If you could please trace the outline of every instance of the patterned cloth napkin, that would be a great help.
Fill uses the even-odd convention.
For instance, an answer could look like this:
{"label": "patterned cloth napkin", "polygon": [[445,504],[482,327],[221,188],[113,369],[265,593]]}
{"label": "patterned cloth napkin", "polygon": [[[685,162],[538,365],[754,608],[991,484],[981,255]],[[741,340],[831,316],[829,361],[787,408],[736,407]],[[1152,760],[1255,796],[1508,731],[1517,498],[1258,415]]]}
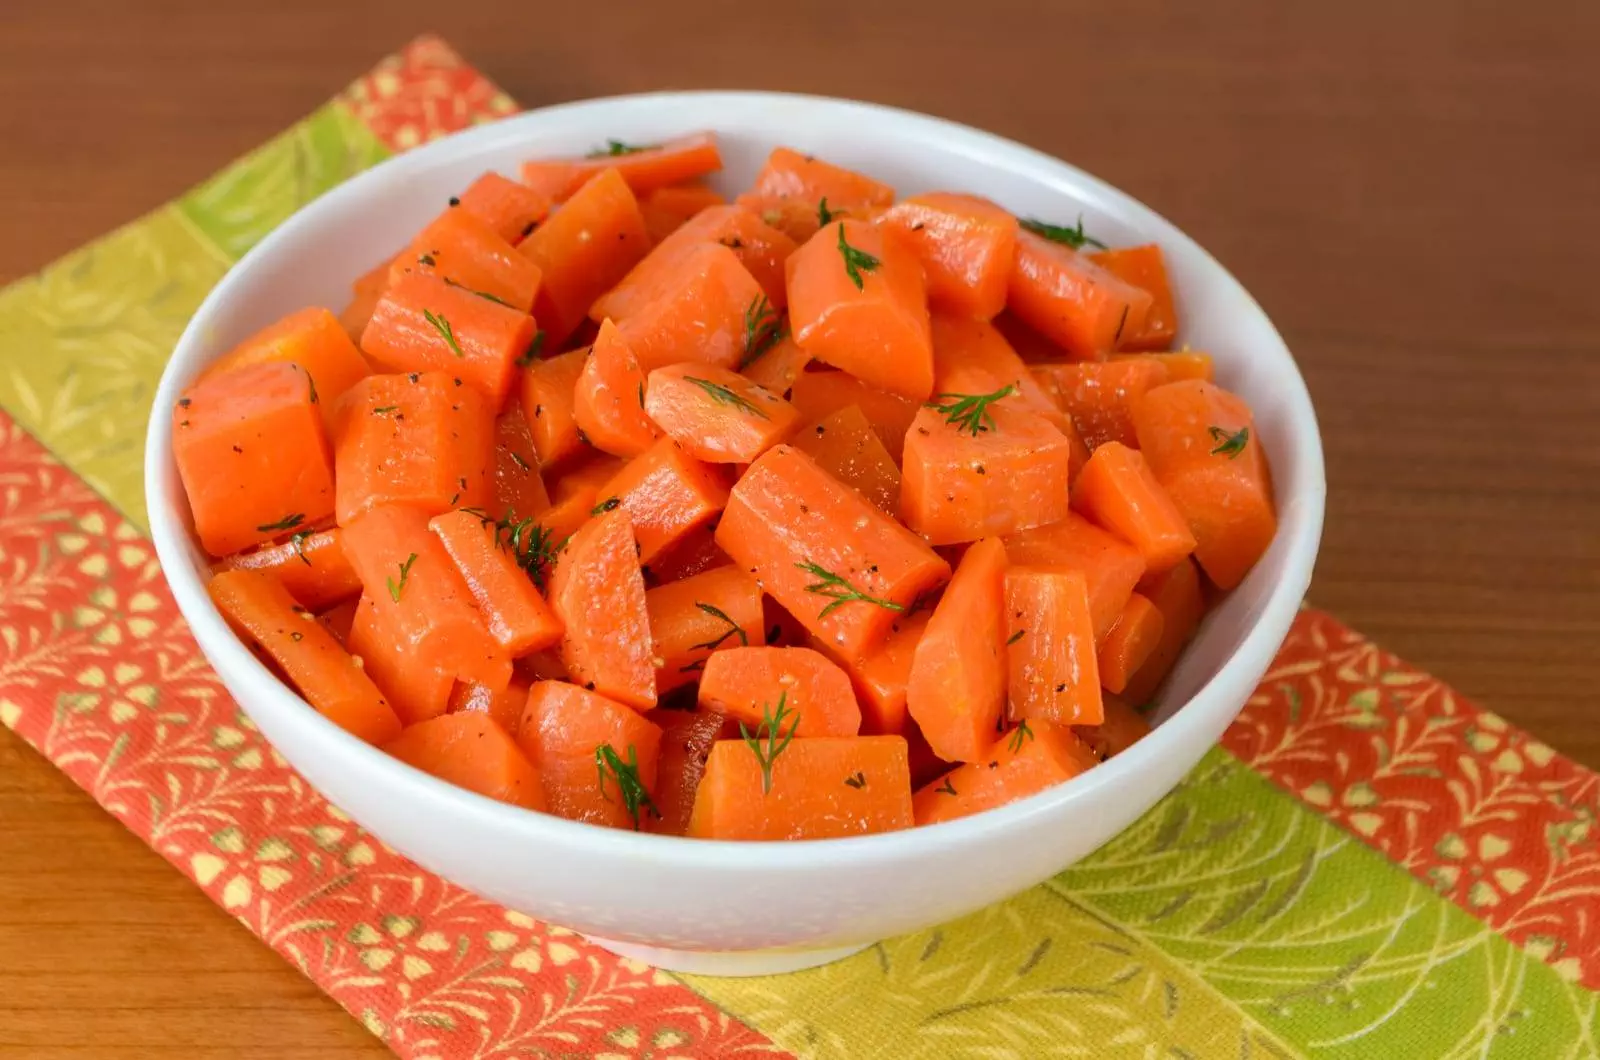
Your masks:
{"label": "patterned cloth napkin", "polygon": [[662,973],[595,948],[576,935],[486,902],[427,874],[364,833],[314,791],[261,739],[206,666],[170,598],[146,538],[140,479],[143,427],[161,367],[189,315],[233,260],[306,201],[396,151],[515,110],[514,103],[435,38],[420,38],[293,128],[178,199],[0,293],[0,719],[404,1057],[929,1057],[1587,1057],[1600,1055],[1600,784],[1586,771],[1315,610],[1304,609],[1273,668],[1224,740],[1165,801],[1093,857],[1018,898],[921,934],[888,940],[833,966],[765,980],[720,980]]}

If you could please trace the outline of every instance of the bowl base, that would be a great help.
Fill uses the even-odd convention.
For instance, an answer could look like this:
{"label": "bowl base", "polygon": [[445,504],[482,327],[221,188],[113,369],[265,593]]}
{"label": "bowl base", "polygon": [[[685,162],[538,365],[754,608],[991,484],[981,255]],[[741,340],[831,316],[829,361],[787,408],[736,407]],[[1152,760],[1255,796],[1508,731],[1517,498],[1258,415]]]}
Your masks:
{"label": "bowl base", "polygon": [[619,956],[643,962],[666,971],[720,977],[748,977],[774,975],[805,970],[841,960],[865,949],[871,943],[825,949],[783,949],[736,951],[698,951],[660,948],[587,936],[588,941]]}

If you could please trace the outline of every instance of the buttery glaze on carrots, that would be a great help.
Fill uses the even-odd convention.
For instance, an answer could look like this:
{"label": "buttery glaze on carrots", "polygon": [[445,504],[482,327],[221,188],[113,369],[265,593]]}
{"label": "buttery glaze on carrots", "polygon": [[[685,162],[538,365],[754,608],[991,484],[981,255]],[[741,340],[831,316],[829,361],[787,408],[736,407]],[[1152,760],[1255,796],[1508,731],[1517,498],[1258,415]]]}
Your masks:
{"label": "buttery glaze on carrots", "polygon": [[781,840],[844,836],[933,824],[1001,806],[1082,774],[1148,732],[1143,713],[1216,597],[1241,582],[1276,534],[1270,470],[1249,406],[1216,381],[1209,355],[1175,347],[1182,326],[1160,246],[1106,247],[1080,218],[1040,220],[956,188],[902,198],[880,181],[789,148],[775,149],[751,186],[728,197],[700,182],[722,167],[716,135],[705,131],[655,145],[609,140],[587,157],[530,159],[517,176],[484,173],[419,230],[391,233],[401,252],[358,279],[342,312],[313,306],[288,315],[213,362],[172,409],[177,461],[199,545],[215,560],[210,596],[239,634],[328,720],[418,769],[490,798],[592,824],[708,839]]}

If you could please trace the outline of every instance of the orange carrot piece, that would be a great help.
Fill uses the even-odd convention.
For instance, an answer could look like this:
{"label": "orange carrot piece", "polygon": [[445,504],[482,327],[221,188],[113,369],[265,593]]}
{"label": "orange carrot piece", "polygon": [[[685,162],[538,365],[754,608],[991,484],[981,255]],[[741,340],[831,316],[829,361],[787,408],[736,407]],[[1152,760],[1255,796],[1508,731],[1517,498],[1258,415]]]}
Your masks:
{"label": "orange carrot piece", "polygon": [[1129,680],[1150,657],[1160,643],[1164,619],[1161,612],[1146,598],[1135,591],[1130,597],[1119,619],[1097,650],[1097,667],[1103,688],[1113,693],[1123,693]]}
{"label": "orange carrot piece", "polygon": [[578,428],[591,444],[603,451],[625,457],[636,456],[650,448],[660,433],[656,425],[646,413],[645,400],[646,375],[626,340],[621,337],[615,325],[608,319],[602,323],[596,340],[590,348],[574,392],[573,415]]}
{"label": "orange carrot piece", "polygon": [[1103,697],[1105,708],[1105,718],[1101,725],[1078,727],[1074,730],[1078,737],[1091,748],[1100,760],[1106,760],[1124,751],[1150,732],[1151,727],[1143,715],[1117,696],[1108,694]]}
{"label": "orange carrot piece", "polygon": [[812,458],[822,469],[856,490],[879,510],[892,517],[898,517],[902,480],[901,472],[859,406],[851,405],[826,416],[814,424],[795,433],[790,443]]}
{"label": "orange carrot piece", "polygon": [[504,516],[513,523],[538,515],[549,507],[550,501],[541,475],[537,446],[520,402],[513,401],[495,422],[494,477],[494,503],[488,510],[493,515]]}
{"label": "orange carrot piece", "polygon": [[1134,546],[1143,557],[1147,571],[1165,571],[1194,550],[1197,543],[1184,518],[1152,473],[1142,453],[1112,440],[1096,450],[1073,485],[1072,508]]}
{"label": "orange carrot piece", "polygon": [[531,683],[514,677],[503,686],[493,686],[478,682],[456,682],[449,697],[447,712],[451,714],[466,713],[485,714],[507,733],[516,733]]}
{"label": "orange carrot piece", "polygon": [[792,730],[800,737],[855,736],[860,731],[862,716],[847,672],[818,651],[800,647],[735,646],[713,651],[705,661],[698,694],[699,706],[746,723],[752,733],[782,702],[794,720]]}
{"label": "orange carrot piece", "polygon": [[701,363],[680,363],[657,368],[649,374],[643,409],[659,428],[697,459],[714,463],[750,463],[770,447],[785,439],[798,423],[799,414],[791,404],[729,369]]}
{"label": "orange carrot piece", "polygon": [[1156,478],[1186,520],[1197,542],[1194,556],[1213,583],[1225,591],[1237,585],[1270,545],[1277,528],[1269,466],[1248,405],[1239,397],[1210,383],[1191,379],[1158,387],[1133,402],[1132,415],[1140,446]]}
{"label": "orange carrot piece", "polygon": [[1009,682],[1008,687],[1009,717],[1015,721],[1037,719],[1063,724],[1098,724],[1103,718],[1094,633],[1084,572],[1074,569],[1010,566],[1005,575],[1005,604],[1008,621]]}
{"label": "orange carrot piece", "polygon": [[609,140],[607,146],[580,158],[537,159],[524,162],[521,172],[524,182],[535,188],[546,189],[556,202],[561,203],[573,197],[585,183],[603,171],[614,170],[635,194],[640,195],[695,179],[720,170],[722,165],[715,132],[705,131],[690,134],[657,144],[635,146]]}
{"label": "orange carrot piece", "polygon": [[1167,382],[1166,366],[1150,357],[1074,364],[1034,365],[1030,371],[1043,388],[1071,418],[1089,449],[1093,450],[1110,441],[1118,441],[1134,449],[1139,446],[1132,418],[1132,407],[1146,392]]}
{"label": "orange carrot piece", "polygon": [[360,594],[361,583],[347,559],[341,545],[341,530],[335,528],[321,531],[296,531],[289,540],[225,557],[214,566],[217,573],[226,570],[253,570],[266,573],[282,584],[296,601],[306,608],[319,611]]}
{"label": "orange carrot piece", "polygon": [[973,544],[965,553],[916,647],[907,689],[907,707],[934,753],[946,761],[975,762],[987,752],[1006,704],[1008,626],[1005,609],[1006,553],[998,538],[987,538]]}
{"label": "orange carrot piece", "polygon": [[493,410],[485,398],[472,387],[457,385],[455,376],[431,372],[367,377],[352,388],[341,401],[335,444],[338,523],[344,526],[378,505],[407,504],[430,516],[458,506],[486,508],[493,496]]}
{"label": "orange carrot piece", "polygon": [[922,610],[911,615],[896,618],[885,641],[851,666],[847,666],[862,715],[861,734],[866,735],[907,734],[916,727],[908,725],[907,695],[915,651],[931,618],[930,611]]}
{"label": "orange carrot piece", "polygon": [[563,541],[595,515],[602,488],[627,465],[620,458],[593,451],[591,455],[556,477],[548,484],[552,495],[552,506],[538,517],[539,524],[546,528],[556,542]]}
{"label": "orange carrot piece", "polygon": [[517,734],[517,742],[540,771],[550,812],[565,818],[624,829],[638,829],[652,814],[652,803],[640,800],[637,819],[628,810],[616,772],[600,768],[602,748],[609,747],[623,766],[632,765],[646,792],[655,789],[661,730],[640,713],[599,694],[565,682],[541,681],[532,686]]}
{"label": "orange carrot piece", "polygon": [[801,451],[781,444],[759,457],[735,486],[716,532],[717,542],[740,567],[752,571],[765,591],[847,662],[854,663],[884,640],[891,622],[923,592],[948,579],[949,567],[923,541],[824,471]]}
{"label": "orange carrot piece", "polygon": [[708,524],[692,531],[658,554],[645,570],[647,582],[654,585],[664,585],[679,581],[731,563],[730,559],[715,542],[714,528]]}
{"label": "orange carrot piece", "polygon": [[522,255],[487,222],[459,208],[448,209],[422,230],[392,267],[391,286],[408,275],[434,275],[450,285],[526,314],[530,313],[542,278],[539,267]]}
{"label": "orange carrot piece", "polygon": [[392,258],[384,261],[360,277],[352,284],[350,301],[339,314],[338,318],[341,326],[353,343],[358,342],[379,300],[387,289],[393,263],[407,253],[403,250]]}
{"label": "orange carrot piece", "polygon": [[574,682],[635,709],[644,710],[655,705],[656,695],[645,589],[636,548],[634,527],[626,511],[614,510],[587,523],[573,535],[560,556],[550,580],[550,603],[565,629],[562,645],[562,658]]}
{"label": "orange carrot piece", "polygon": [[202,371],[199,380],[203,381],[247,365],[275,362],[297,363],[309,376],[325,423],[331,431],[333,411],[340,396],[371,370],[338,318],[325,308],[308,307],[287,316],[250,337]]}
{"label": "orange carrot piece", "polygon": [[1060,362],[1070,356],[1066,350],[1019,318],[1014,312],[1007,310],[995,317],[991,322],[1021,359],[1027,364],[1044,364]]}
{"label": "orange carrot piece", "polygon": [[173,452],[200,542],[211,556],[225,556],[322,521],[333,513],[334,473],[332,454],[318,403],[313,400],[310,377],[298,363],[268,362],[245,366],[198,382],[180,397],[173,410]]}
{"label": "orange carrot piece", "polygon": [[698,681],[709,654],[720,649],[764,644],[765,629],[761,590],[750,575],[734,566],[722,566],[646,591],[646,601],[654,658],[660,662],[654,673],[658,697],[676,688]]}
{"label": "orange carrot piece", "polygon": [[[379,616],[376,603],[364,593],[359,600],[346,639],[347,650],[360,661],[364,671],[383,693],[402,723],[411,724],[445,714],[457,679],[447,662],[418,654],[397,635],[392,619]],[[484,683],[495,685],[510,680],[507,671]]]}
{"label": "orange carrot piece", "polygon": [[726,200],[720,193],[703,185],[689,184],[658,188],[642,198],[640,205],[651,240],[658,244],[702,211],[708,208],[725,204]]}
{"label": "orange carrot piece", "polygon": [[530,429],[541,469],[553,468],[582,452],[585,447],[573,413],[575,389],[587,361],[587,350],[579,349],[541,360],[535,360],[522,372],[521,391],[522,409]]}
{"label": "orange carrot piece", "polygon": [[319,615],[318,620],[330,633],[341,646],[348,648],[350,632],[354,622],[359,604],[359,597],[345,600]]}
{"label": "orange carrot piece", "polygon": [[870,385],[845,372],[837,371],[811,371],[801,373],[794,381],[789,399],[799,411],[804,422],[815,422],[843,408],[855,405],[862,410],[896,464],[900,465],[906,435],[920,407],[916,402]]}
{"label": "orange carrot piece", "polygon": [[595,301],[590,310],[591,319],[626,318],[668,281],[695,246],[714,244],[730,249],[746,271],[755,279],[774,309],[782,310],[786,304],[784,265],[797,246],[787,235],[763,223],[754,213],[737,206],[717,206],[706,209],[659,243],[626,277]]}
{"label": "orange carrot piece", "polygon": [[548,196],[531,187],[493,172],[486,172],[472,183],[459,197],[459,209],[484,221],[506,242],[515,245],[527,237],[549,214],[552,203]]}
{"label": "orange carrot piece", "polygon": [[798,242],[803,242],[816,234],[821,223],[819,207],[824,199],[832,215],[846,215],[859,220],[890,205],[894,199],[894,189],[866,176],[785,147],[778,147],[771,153],[749,192],[738,196],[737,203],[762,216],[766,223],[785,231]]}
{"label": "orange carrot piece", "polygon": [[988,321],[1005,307],[1008,283],[1015,251],[1018,223],[1010,213],[981,197],[948,192],[935,192],[911,197],[890,208],[876,221],[912,247],[925,269],[930,303],[961,315]]}
{"label": "orange carrot piece", "polygon": [[1214,380],[1214,365],[1212,357],[1205,352],[1185,350],[1154,353],[1134,353],[1112,354],[1111,361],[1132,360],[1149,360],[1161,365],[1167,370],[1163,381],[1172,382],[1187,379],[1196,379],[1210,382]]}
{"label": "orange carrot piece", "polygon": [[1145,570],[1143,559],[1135,548],[1077,515],[1069,513],[1061,522],[1021,532],[1005,539],[1007,554],[1013,564],[1068,568],[1081,571],[1085,575],[1096,641],[1103,639],[1110,631]]}
{"label": "orange carrot piece", "polygon": [[629,516],[637,541],[637,556],[641,563],[648,563],[699,528],[707,526],[727,504],[728,489],[716,469],[693,458],[676,442],[666,437],[629,462],[599,489],[594,510],[599,513],[619,508]]}
{"label": "orange carrot piece", "polygon": [[779,338],[752,360],[747,357],[739,371],[748,379],[787,400],[791,389],[801,377],[811,360],[811,355],[798,345],[785,328]]}
{"label": "orange carrot piece", "polygon": [[541,597],[511,549],[503,543],[495,525],[478,514],[458,509],[432,518],[428,526],[438,536],[477,605],[491,638],[513,657],[555,645],[561,641],[562,625]]}
{"label": "orange carrot piece", "polygon": [[919,402],[926,400],[933,390],[933,357],[925,286],[920,263],[910,249],[881,229],[848,219],[827,226],[791,256],[786,265],[790,323],[795,340],[816,359],[848,372],[870,384]]}
{"label": "orange carrot piece", "polygon": [[1070,728],[1030,719],[1027,730],[1018,729],[999,738],[980,759],[966,763],[918,789],[914,797],[914,817],[918,827],[948,821],[998,807],[1046,790],[1086,772],[1099,762],[1096,755]]}
{"label": "orange carrot piece", "polygon": [[1150,293],[1151,302],[1140,327],[1124,335],[1120,343],[1121,348],[1132,350],[1163,350],[1171,344],[1177,332],[1177,320],[1173,297],[1161,248],[1154,243],[1141,246],[1118,248],[1091,253],[1089,259],[1125,282]]}
{"label": "orange carrot piece", "polygon": [[716,243],[694,243],[677,250],[666,250],[668,266],[658,265],[637,281],[626,299],[612,298],[619,306],[613,319],[647,373],[665,365],[682,362],[708,363],[731,369],[737,366],[776,319],[762,288],[729,247]]}
{"label": "orange carrot piece", "polygon": [[308,610],[297,604],[280,582],[265,573],[248,570],[229,570],[213,576],[207,588],[220,612],[272,658],[304,697],[320,713],[355,736],[372,743],[382,743],[399,733],[401,724],[373,681]]}
{"label": "orange carrot piece", "polygon": [[1166,572],[1141,580],[1139,591],[1149,599],[1163,616],[1161,639],[1142,666],[1129,679],[1122,693],[1132,702],[1146,705],[1168,675],[1183,649],[1195,632],[1205,609],[1198,570],[1192,560],[1186,558]]}
{"label": "orange carrot piece", "polygon": [[646,717],[661,729],[656,780],[653,796],[658,816],[652,815],[647,823],[648,830],[660,834],[683,835],[687,829],[695,798],[711,750],[723,729],[726,719],[717,714],[701,711],[656,709],[648,713]]}
{"label": "orange carrot piece", "polygon": [[1081,254],[1024,230],[1018,236],[1008,291],[1008,307],[1021,319],[1063,348],[1070,356],[1084,361],[1102,358],[1142,329],[1153,299],[1147,291],[1126,282]]}
{"label": "orange carrot piece", "polygon": [[904,737],[892,736],[793,738],[770,765],[770,789],[764,781],[762,764],[747,744],[739,740],[718,741],[712,748],[697,793],[687,832],[691,837],[728,840],[788,840],[828,838],[892,831],[910,827],[913,822],[907,747]]}
{"label": "orange carrot piece", "polygon": [[487,713],[467,712],[443,715],[411,726],[382,748],[392,756],[439,779],[492,799],[543,812],[546,808],[541,776],[511,736]]}
{"label": "orange carrot piece", "polygon": [[547,650],[536,652],[515,661],[514,678],[530,685],[537,682],[546,680],[569,681],[570,677],[558,650]]}
{"label": "orange carrot piece", "polygon": [[1071,418],[1063,412],[1054,398],[1039,382],[999,331],[990,323],[940,312],[931,316],[931,331],[935,361],[935,393],[989,393],[1010,385],[1016,396],[1015,402],[1044,417],[1065,434],[1071,429]]}
{"label": "orange carrot piece", "polygon": [[530,259],[541,271],[542,279],[534,310],[548,343],[558,347],[579,327],[594,300],[629,272],[649,249],[649,238],[635,196],[614,166],[594,175],[567,202],[518,245],[518,251]]}

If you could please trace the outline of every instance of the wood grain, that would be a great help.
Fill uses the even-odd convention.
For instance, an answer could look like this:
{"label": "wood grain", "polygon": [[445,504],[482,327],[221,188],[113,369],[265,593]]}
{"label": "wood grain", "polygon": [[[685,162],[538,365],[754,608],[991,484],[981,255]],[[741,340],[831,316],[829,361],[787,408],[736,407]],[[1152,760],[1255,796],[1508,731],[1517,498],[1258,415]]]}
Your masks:
{"label": "wood grain", "polygon": [[[1600,75],[1600,6],[1569,0],[1518,4],[1402,3],[1279,4],[1258,0],[1026,3],[728,3],[511,5],[390,0],[379,18],[368,5],[10,1],[0,13],[0,192],[10,207],[0,251],[1,283],[162,202],[281,129],[415,33],[437,30],[526,106],[654,88],[759,87],[860,97],[935,113],[997,131],[1066,158],[1134,193],[1204,242],[1257,295],[1297,353],[1318,406],[1328,452],[1330,514],[1312,600],[1592,767],[1600,765],[1600,733],[1591,708],[1600,670],[1600,240]],[[0,1057],[382,1056],[379,1044],[10,735],[0,735]]]}

